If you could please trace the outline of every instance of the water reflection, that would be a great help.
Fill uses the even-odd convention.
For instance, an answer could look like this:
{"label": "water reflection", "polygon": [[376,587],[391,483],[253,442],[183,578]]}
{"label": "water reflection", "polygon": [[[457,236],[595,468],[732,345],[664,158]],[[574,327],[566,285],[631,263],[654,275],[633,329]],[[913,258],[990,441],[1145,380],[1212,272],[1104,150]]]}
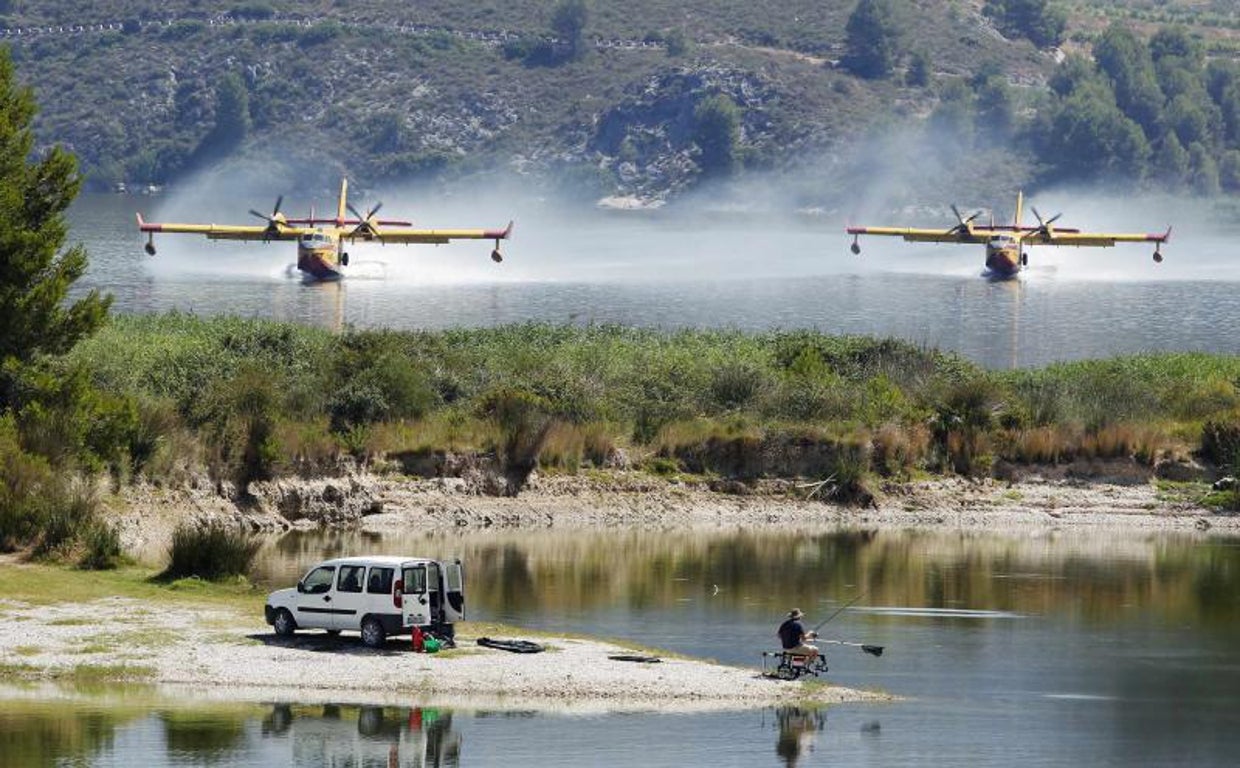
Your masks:
{"label": "water reflection", "polygon": [[576,615],[606,609],[640,612],[687,607],[773,619],[797,603],[814,619],[862,593],[874,621],[893,621],[914,616],[933,621],[957,621],[972,615],[983,617],[1066,615],[1097,624],[1126,619],[1138,608],[1168,620],[1227,627],[1240,622],[1240,547],[1231,539],[1100,531],[1082,535],[1054,532],[994,533],[938,530],[787,529],[482,531],[413,533],[317,532],[289,534],[267,545],[260,556],[259,578],[272,586],[288,586],[317,561],[327,556],[380,553],[464,558],[475,618],[517,619],[533,614]]}
{"label": "water reflection", "polygon": [[792,768],[798,765],[801,759],[814,751],[818,735],[825,728],[826,718],[822,711],[794,706],[779,707],[775,712],[778,734],[775,751],[783,765]]}
{"label": "water reflection", "polygon": [[33,768],[67,763],[76,764],[88,756],[113,746],[117,725],[128,718],[113,711],[94,709],[72,716],[56,715],[51,707],[37,707],[26,710],[17,710],[7,704],[0,708],[0,754],[3,764],[15,768]]}
{"label": "water reflection", "polygon": [[163,726],[165,743],[170,754],[202,764],[209,765],[229,762],[229,758],[245,744],[244,721],[238,716],[213,713],[171,711],[158,714]]}
{"label": "water reflection", "polygon": [[299,766],[327,765],[358,768],[407,766],[411,768],[448,768],[460,765],[462,736],[454,727],[452,713],[443,709],[419,707],[407,709],[376,706],[353,706],[332,704],[313,706],[279,703],[272,706],[261,723],[264,738],[277,739],[291,747],[291,764]]}

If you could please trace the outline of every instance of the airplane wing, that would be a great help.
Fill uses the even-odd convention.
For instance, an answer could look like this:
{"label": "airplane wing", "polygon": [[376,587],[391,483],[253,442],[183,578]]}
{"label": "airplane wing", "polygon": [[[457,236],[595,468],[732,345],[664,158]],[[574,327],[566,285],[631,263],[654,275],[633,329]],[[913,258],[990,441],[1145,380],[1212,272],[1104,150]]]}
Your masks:
{"label": "airplane wing", "polygon": [[1026,236],[1024,242],[1030,245],[1074,246],[1093,247],[1110,247],[1120,242],[1152,242],[1160,244],[1168,241],[1172,232],[1169,228],[1166,233],[1101,233],[1048,231],[1040,230]]}
{"label": "airplane wing", "polygon": [[510,238],[514,223],[510,221],[505,229],[444,229],[384,228],[378,229],[372,237],[364,233],[343,235],[351,241],[359,239],[375,241],[383,243],[412,244],[446,244],[453,240],[467,239],[480,240],[498,240]]}
{"label": "airplane wing", "polygon": [[316,231],[310,228],[282,225],[273,226],[166,223],[145,222],[139,212],[137,219],[140,231],[147,233],[174,233],[199,234],[211,239],[248,241],[295,240],[304,234]]}
{"label": "airplane wing", "polygon": [[975,244],[985,243],[988,238],[988,231],[981,228],[954,227],[948,230],[886,227],[847,227],[846,232],[850,235],[900,236],[907,241],[914,242],[954,243]]}

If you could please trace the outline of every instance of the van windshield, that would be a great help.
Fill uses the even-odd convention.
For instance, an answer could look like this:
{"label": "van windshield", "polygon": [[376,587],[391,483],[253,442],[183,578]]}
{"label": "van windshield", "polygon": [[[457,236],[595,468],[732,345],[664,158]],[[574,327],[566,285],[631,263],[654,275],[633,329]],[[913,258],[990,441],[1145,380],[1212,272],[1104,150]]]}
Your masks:
{"label": "van windshield", "polygon": [[323,593],[329,591],[335,575],[335,566],[324,566],[315,569],[308,574],[303,581],[303,592],[314,594]]}

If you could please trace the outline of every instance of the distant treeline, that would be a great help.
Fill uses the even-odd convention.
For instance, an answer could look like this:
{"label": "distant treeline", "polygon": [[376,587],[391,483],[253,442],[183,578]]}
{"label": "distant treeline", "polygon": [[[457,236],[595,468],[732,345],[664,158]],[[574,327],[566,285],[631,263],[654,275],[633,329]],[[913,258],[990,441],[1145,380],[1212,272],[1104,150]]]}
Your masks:
{"label": "distant treeline", "polygon": [[[967,80],[941,78],[938,103],[927,121],[931,134],[948,155],[982,149],[1010,149],[1033,158],[1032,171],[1041,182],[1143,182],[1163,190],[1187,190],[1204,195],[1240,192],[1240,61],[1207,57],[1204,43],[1182,26],[1163,27],[1146,39],[1117,21],[1092,43],[1092,58],[1071,54],[1051,75],[1050,92],[1018,90],[997,63],[983,64]],[[886,77],[895,75],[898,61],[908,62],[905,78],[909,85],[934,86],[933,64],[901,28],[901,14],[890,0],[862,0],[857,10],[884,8],[869,24],[850,29],[850,64],[860,75]],[[1035,2],[987,2],[987,10],[1006,33],[1024,35],[1042,46],[1059,44],[1063,31],[1062,13],[1042,0]],[[887,52],[881,64],[873,63],[874,51]]]}

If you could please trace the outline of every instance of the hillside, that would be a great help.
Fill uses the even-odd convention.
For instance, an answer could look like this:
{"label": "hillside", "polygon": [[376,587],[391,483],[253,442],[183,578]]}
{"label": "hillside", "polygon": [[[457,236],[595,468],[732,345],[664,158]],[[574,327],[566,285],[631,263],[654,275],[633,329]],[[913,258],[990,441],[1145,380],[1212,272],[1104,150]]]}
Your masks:
{"label": "hillside", "polygon": [[[274,184],[327,186],[344,172],[365,186],[413,177],[447,180],[511,175],[591,201],[614,194],[656,203],[692,189],[704,176],[698,108],[711,97],[726,96],[736,107],[736,167],[749,174],[788,176],[791,205],[818,206],[841,180],[868,173],[865,155],[850,150],[881,128],[918,122],[935,110],[949,84],[996,72],[1015,90],[1014,110],[1034,115],[1056,65],[1056,55],[999,34],[978,0],[917,0],[903,5],[904,48],[923,54],[931,69],[929,83],[907,86],[903,59],[894,77],[864,80],[839,64],[846,51],[845,27],[856,0],[774,2],[735,0],[594,2],[589,8],[583,56],[567,58],[551,34],[551,3],[516,0],[512,2],[248,2],[207,10],[199,0],[104,0],[85,9],[70,0],[0,1],[0,26],[20,77],[35,88],[42,110],[36,126],[42,141],[70,146],[94,187],[109,188],[118,182],[167,183],[226,158],[242,158]],[[996,156],[1004,159],[999,189],[1028,180],[1037,169],[1034,154],[998,145],[939,158],[920,175],[977,174]],[[1097,14],[1073,16],[1071,45],[1079,45],[1097,31]],[[1227,31],[1228,10],[1209,17],[1216,38]],[[1109,2],[1113,14],[1141,4]],[[910,148],[913,163],[926,153]]]}

